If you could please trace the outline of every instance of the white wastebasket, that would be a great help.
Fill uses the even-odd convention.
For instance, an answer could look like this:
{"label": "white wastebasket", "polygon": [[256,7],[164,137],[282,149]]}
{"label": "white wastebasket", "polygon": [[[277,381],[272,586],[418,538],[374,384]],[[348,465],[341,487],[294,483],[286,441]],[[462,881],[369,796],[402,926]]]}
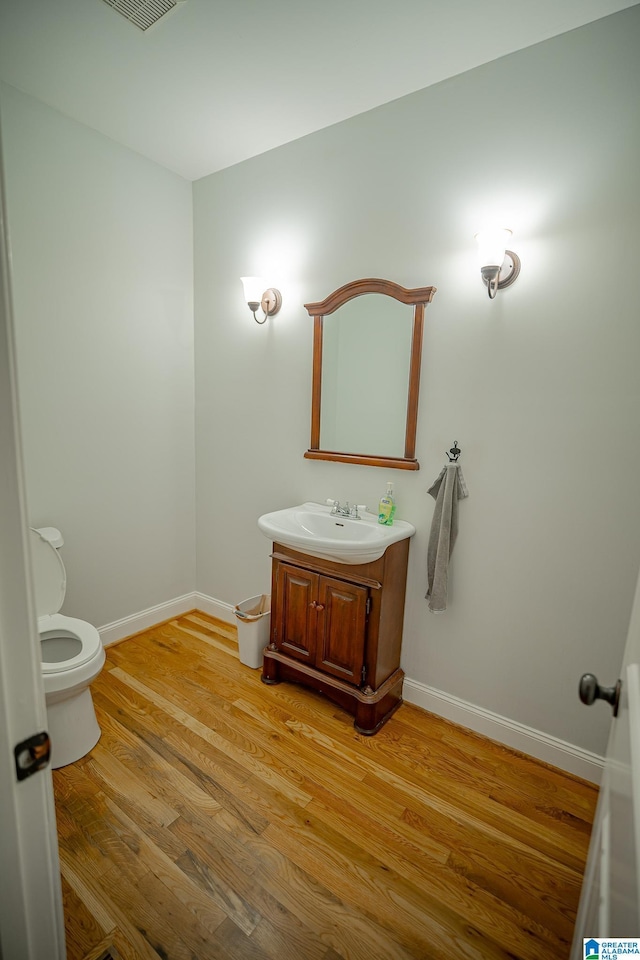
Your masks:
{"label": "white wastebasket", "polygon": [[245,665],[254,669],[260,668],[263,663],[263,651],[270,641],[270,596],[264,594],[247,599],[236,605],[234,612],[237,622],[239,653],[239,659]]}

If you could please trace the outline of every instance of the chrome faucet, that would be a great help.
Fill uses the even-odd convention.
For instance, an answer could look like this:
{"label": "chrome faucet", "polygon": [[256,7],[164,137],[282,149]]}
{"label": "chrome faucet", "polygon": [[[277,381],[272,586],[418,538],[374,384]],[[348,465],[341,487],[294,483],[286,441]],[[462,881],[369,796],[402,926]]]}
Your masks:
{"label": "chrome faucet", "polygon": [[348,500],[343,507],[338,500],[327,499],[327,503],[332,506],[330,514],[332,516],[338,516],[347,517],[353,519],[361,519],[358,511],[361,509],[367,510],[364,505],[350,505]]}

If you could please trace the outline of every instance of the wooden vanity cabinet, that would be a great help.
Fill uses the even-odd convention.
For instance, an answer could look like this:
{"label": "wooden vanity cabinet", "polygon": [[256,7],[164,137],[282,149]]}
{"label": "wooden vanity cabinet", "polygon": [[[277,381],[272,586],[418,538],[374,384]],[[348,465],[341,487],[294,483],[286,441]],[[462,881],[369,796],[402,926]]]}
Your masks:
{"label": "wooden vanity cabinet", "polygon": [[353,714],[357,731],[367,735],[374,734],[401,704],[404,674],[399,665],[400,661],[409,541],[405,539],[389,546],[381,558],[368,564],[348,565],[312,557],[275,542],[272,557],[271,641],[264,654],[262,680],[269,685],[284,680],[299,682],[320,692]]}

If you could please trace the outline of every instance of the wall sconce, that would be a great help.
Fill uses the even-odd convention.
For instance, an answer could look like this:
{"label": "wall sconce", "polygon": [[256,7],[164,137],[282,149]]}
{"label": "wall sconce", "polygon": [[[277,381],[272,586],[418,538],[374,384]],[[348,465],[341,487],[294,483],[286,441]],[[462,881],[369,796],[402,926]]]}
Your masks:
{"label": "wall sconce", "polygon": [[[266,283],[261,277],[242,277],[241,280],[243,284],[246,301],[257,323],[263,324],[267,318],[277,314],[282,304],[282,297],[280,291],[275,288],[266,288]],[[259,307],[263,310],[264,315],[263,319],[258,319],[256,313]]]}
{"label": "wall sconce", "polygon": [[487,286],[489,298],[494,299],[498,289],[502,289],[512,284],[519,274],[521,265],[520,258],[512,251],[505,248],[512,235],[512,231],[507,229],[491,229],[482,231],[475,235],[478,245],[478,256],[483,281]]}

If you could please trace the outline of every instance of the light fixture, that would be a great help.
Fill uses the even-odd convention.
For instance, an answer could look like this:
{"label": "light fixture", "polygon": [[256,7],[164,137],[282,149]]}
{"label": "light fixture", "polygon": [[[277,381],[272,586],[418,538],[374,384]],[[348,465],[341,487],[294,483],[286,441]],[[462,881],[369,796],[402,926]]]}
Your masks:
{"label": "light fixture", "polygon": [[494,229],[482,230],[474,236],[478,243],[478,255],[482,278],[488,289],[488,294],[491,299],[495,298],[498,289],[502,289],[513,283],[519,274],[521,265],[520,258],[512,251],[506,248],[513,232],[508,229]]}
{"label": "light fixture", "polygon": [[[270,317],[278,313],[282,303],[282,297],[280,291],[275,288],[266,288],[266,282],[260,277],[242,277],[241,280],[243,284],[246,301],[257,323],[262,324]],[[264,314],[263,319],[258,319],[256,313],[260,307]]]}

